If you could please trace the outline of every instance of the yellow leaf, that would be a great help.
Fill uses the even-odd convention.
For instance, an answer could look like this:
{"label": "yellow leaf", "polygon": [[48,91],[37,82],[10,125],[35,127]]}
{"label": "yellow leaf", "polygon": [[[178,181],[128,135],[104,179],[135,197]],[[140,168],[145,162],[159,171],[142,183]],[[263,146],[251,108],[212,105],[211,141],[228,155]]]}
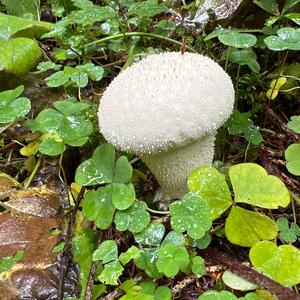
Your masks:
{"label": "yellow leaf", "polygon": [[273,89],[280,90],[281,87],[287,82],[287,78],[285,77],[279,77],[281,78],[275,79],[271,82],[270,87]]}
{"label": "yellow leaf", "polygon": [[278,93],[278,90],[276,89],[269,89],[266,93],[267,98],[273,100],[277,97]]}
{"label": "yellow leaf", "polygon": [[28,145],[20,149],[20,151],[21,155],[29,157],[30,156],[34,156],[38,151],[39,141],[37,140],[30,142]]}

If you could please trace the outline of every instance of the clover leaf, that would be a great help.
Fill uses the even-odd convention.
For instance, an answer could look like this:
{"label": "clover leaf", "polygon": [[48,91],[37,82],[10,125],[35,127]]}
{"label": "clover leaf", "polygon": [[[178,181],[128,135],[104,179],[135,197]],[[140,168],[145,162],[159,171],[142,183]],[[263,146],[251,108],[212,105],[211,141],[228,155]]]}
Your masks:
{"label": "clover leaf", "polygon": [[300,283],[300,251],[296,247],[289,245],[283,245],[278,247],[275,243],[267,241],[263,241],[254,245],[251,249],[249,254],[250,260],[256,270],[263,273],[277,281],[283,285],[289,287]]}
{"label": "clover leaf", "polygon": [[285,158],[287,162],[287,164],[286,166],[289,172],[297,176],[300,176],[300,144],[298,143],[294,143],[296,144],[292,144],[286,149],[285,154]]}
{"label": "clover leaf", "polygon": [[[107,229],[111,224],[116,209],[125,210],[129,208],[133,203],[135,199],[135,192],[133,184],[130,182],[132,175],[132,169],[126,157],[122,156],[115,162],[115,148],[110,144],[104,144],[96,148],[92,157],[79,165],[76,171],[75,180],[80,185],[108,184],[103,187],[96,190],[87,192],[83,200],[83,214],[90,220],[95,221],[95,224],[101,229]],[[122,223],[122,217],[118,216],[117,218],[118,222]],[[137,208],[141,211],[141,206]],[[131,217],[126,216],[127,220]],[[123,222],[125,217],[123,213]],[[146,214],[140,213],[144,216]]]}
{"label": "clover leaf", "polygon": [[135,241],[143,245],[156,246],[158,246],[161,242],[165,233],[165,228],[163,224],[156,222],[152,222],[141,232],[138,233],[134,235]]}
{"label": "clover leaf", "polygon": [[269,49],[274,51],[293,50],[300,50],[300,28],[296,29],[295,29],[291,27],[286,27],[279,29],[277,32],[277,36],[269,36],[264,39],[264,41]]}
{"label": "clover leaf", "polygon": [[139,201],[135,201],[132,206],[128,209],[121,211],[117,211],[114,218],[114,221],[116,225],[117,230],[122,231],[128,230],[133,233],[137,233],[142,231],[150,222],[150,215],[147,211],[147,205],[145,202]]}
{"label": "clover leaf", "polygon": [[282,217],[281,217],[276,220],[276,221],[278,228],[280,232],[279,235],[284,241],[288,243],[292,243],[296,242],[298,237],[300,237],[300,229],[298,225],[292,221],[290,225],[289,222],[286,218]]}
{"label": "clover leaf", "polygon": [[33,131],[38,131],[43,133],[41,139],[42,141],[39,147],[39,151],[44,154],[52,156],[58,155],[64,152],[65,148],[65,145],[76,146],[80,146],[86,143],[90,134],[93,132],[93,125],[89,119],[85,116],[84,111],[91,106],[86,103],[75,102],[73,98],[68,99],[70,100],[57,101],[52,105],[57,109],[50,108],[46,108],[37,115],[35,119],[26,121],[25,125]]}
{"label": "clover leaf", "polygon": [[186,231],[189,236],[195,239],[201,239],[210,228],[212,224],[209,207],[206,201],[196,196],[191,193],[189,193],[180,200],[174,202],[170,205],[171,223],[172,228],[177,231],[182,232]]}
{"label": "clover leaf", "polygon": [[212,219],[215,219],[219,217],[232,205],[232,201],[230,191],[225,180],[225,176],[212,167],[207,167],[198,168],[190,174],[188,178],[188,189],[196,195],[205,200],[208,204],[210,208]]}
{"label": "clover leaf", "polygon": [[112,261],[104,265],[104,268],[100,275],[98,276],[98,280],[106,284],[114,285],[118,285],[118,279],[122,274],[124,269],[120,262],[117,260],[113,261]]}
{"label": "clover leaf", "polygon": [[277,236],[278,230],[276,223],[273,220],[266,216],[257,212],[253,212],[236,206],[231,208],[231,210],[229,215],[226,220],[225,227],[225,231],[227,239],[232,243],[245,247],[249,247],[253,246],[257,242],[264,240],[272,240]]}
{"label": "clover leaf", "polygon": [[93,261],[101,260],[104,264],[117,259],[118,257],[118,250],[116,242],[112,240],[106,240],[99,245],[98,249],[94,251],[93,256]]}
{"label": "clover leaf", "polygon": [[156,264],[158,270],[164,274],[169,277],[174,277],[179,271],[180,270],[184,270],[189,264],[189,255],[185,247],[178,247],[173,244],[167,244],[163,246],[158,250],[158,256]]}
{"label": "clover leaf", "polygon": [[288,128],[292,130],[297,133],[300,133],[300,116],[293,116],[289,119],[291,119],[287,124]]}
{"label": "clover leaf", "polygon": [[246,33],[241,33],[237,31],[231,30],[224,33],[219,34],[218,37],[219,41],[225,45],[237,48],[249,48],[256,44],[257,39],[254,35]]}
{"label": "clover leaf", "polygon": [[223,282],[229,287],[232,289],[238,290],[241,291],[245,291],[254,290],[258,288],[259,287],[251,282],[250,282],[232,272],[228,270],[227,270],[223,273],[222,278]]}
{"label": "clover leaf", "polygon": [[290,203],[290,196],[288,191],[283,182],[277,177],[272,175],[268,175],[265,169],[257,164],[249,163],[244,163],[233,166],[229,169],[229,175],[235,195],[235,201],[237,202],[246,203],[264,208],[276,209],[280,206],[285,207]]}
{"label": "clover leaf", "polygon": [[192,272],[194,273],[197,278],[199,278],[206,274],[205,266],[205,262],[203,258],[199,256],[196,256],[192,258],[191,265]]}
{"label": "clover leaf", "polygon": [[29,99],[24,97],[19,97],[22,93],[24,90],[24,86],[20,86],[12,90],[7,90],[0,93],[0,123],[9,123],[14,121],[21,117],[25,116],[30,110],[31,108],[31,104]]}
{"label": "clover leaf", "polygon": [[250,49],[243,49],[241,50],[234,48],[230,51],[229,55],[229,59],[232,63],[236,63],[242,66],[242,65],[246,65],[253,71],[257,73],[259,73],[260,69],[260,66],[258,62],[257,63],[257,58],[255,52]]}
{"label": "clover leaf", "polygon": [[134,259],[138,259],[140,256],[140,251],[137,247],[133,246],[131,246],[127,251],[120,254],[119,259],[119,261],[123,264],[121,265],[126,265],[130,260]]}
{"label": "clover leaf", "polygon": [[222,300],[236,300],[238,299],[235,295],[228,291],[209,291],[204,293],[198,297],[198,300],[217,300],[215,299]]}

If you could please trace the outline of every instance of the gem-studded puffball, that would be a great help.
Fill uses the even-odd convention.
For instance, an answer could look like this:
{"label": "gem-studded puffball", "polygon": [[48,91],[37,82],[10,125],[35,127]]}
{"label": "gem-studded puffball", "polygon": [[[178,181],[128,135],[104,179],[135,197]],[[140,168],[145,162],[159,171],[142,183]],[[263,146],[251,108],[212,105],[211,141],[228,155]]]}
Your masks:
{"label": "gem-studded puffball", "polygon": [[216,131],[229,117],[232,111],[234,102],[234,90],[232,82],[227,73],[215,62],[211,59],[202,55],[190,53],[169,52],[160,54],[151,55],[128,68],[117,76],[108,87],[101,100],[99,110],[99,118],[100,130],[107,141],[111,143],[119,149],[137,154],[154,154],[184,146],[196,141]]}

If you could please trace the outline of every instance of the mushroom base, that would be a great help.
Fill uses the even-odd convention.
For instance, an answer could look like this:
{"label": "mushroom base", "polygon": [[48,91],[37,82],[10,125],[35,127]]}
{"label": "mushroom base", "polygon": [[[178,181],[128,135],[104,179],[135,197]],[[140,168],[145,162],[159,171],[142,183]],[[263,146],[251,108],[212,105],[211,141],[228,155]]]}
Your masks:
{"label": "mushroom base", "polygon": [[144,161],[156,178],[161,187],[162,199],[167,200],[174,199],[178,199],[184,196],[187,192],[187,176],[194,170],[205,165],[211,165],[214,154],[214,146],[215,134],[211,135],[208,135],[194,143],[186,145],[186,146],[165,152],[162,152],[155,155],[149,155],[145,154],[141,155],[141,159]]}

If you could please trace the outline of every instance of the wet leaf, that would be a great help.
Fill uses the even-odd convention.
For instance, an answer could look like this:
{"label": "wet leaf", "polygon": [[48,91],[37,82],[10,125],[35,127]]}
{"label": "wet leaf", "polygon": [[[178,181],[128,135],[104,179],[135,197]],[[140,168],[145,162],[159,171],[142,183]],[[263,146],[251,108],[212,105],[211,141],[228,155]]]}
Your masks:
{"label": "wet leaf", "polygon": [[272,14],[277,16],[279,13],[278,5],[276,1],[277,0],[254,0],[253,2],[260,7],[266,11]]}
{"label": "wet leaf", "polygon": [[195,275],[197,278],[201,278],[202,276],[206,274],[205,266],[205,262],[203,258],[199,256],[196,256],[192,258],[192,266],[191,264],[192,271]]}
{"label": "wet leaf", "polygon": [[249,48],[256,44],[257,39],[254,35],[246,33],[242,33],[235,31],[231,31],[218,35],[218,37],[219,41],[225,45],[237,48]]}
{"label": "wet leaf", "polygon": [[167,244],[163,246],[158,250],[158,258],[156,264],[158,271],[163,273],[168,277],[173,277],[180,271],[178,270],[182,270],[185,268],[189,265],[189,255],[185,247],[178,247],[173,244]]}
{"label": "wet leaf", "polygon": [[127,14],[128,16],[132,16],[136,15],[140,17],[152,17],[156,15],[167,11],[167,7],[166,6],[162,4],[158,4],[158,0],[149,0],[151,1],[146,1],[136,2],[130,3]]}
{"label": "wet leaf", "polygon": [[159,246],[161,242],[165,233],[165,228],[163,224],[156,222],[152,222],[141,232],[134,235],[135,241],[140,244],[144,245]]}
{"label": "wet leaf", "polygon": [[211,241],[211,234],[210,236],[209,232],[206,232],[205,236],[203,238],[194,240],[191,240],[191,243],[193,247],[198,247],[200,249],[206,249],[209,245]]}
{"label": "wet leaf", "polygon": [[7,174],[3,172],[0,172],[0,199],[3,199],[10,196],[15,193],[22,189],[22,185],[12,177]]}
{"label": "wet leaf", "polygon": [[233,273],[228,270],[227,270],[223,273],[222,278],[223,282],[230,288],[235,290],[244,291],[254,290],[258,288],[258,286]]}
{"label": "wet leaf", "polygon": [[277,36],[272,35],[265,38],[264,41],[269,49],[275,51],[292,50],[296,50],[294,51],[300,50],[300,29],[295,29],[291,27],[286,27],[279,29],[277,32]]}
{"label": "wet leaf", "polygon": [[283,182],[278,178],[276,176],[268,175],[265,169],[257,164],[249,163],[243,163],[230,167],[229,171],[229,175],[235,195],[235,201],[237,202],[246,203],[265,208],[276,209],[280,206],[285,207],[290,203],[290,196],[288,191]]}
{"label": "wet leaf", "polygon": [[93,154],[92,158],[87,160],[80,164],[76,171],[75,180],[78,184],[83,185],[90,185],[108,183],[112,182],[113,176],[113,171],[115,155],[115,151],[114,147],[110,144],[104,144],[98,147],[97,147]]}
{"label": "wet leaf", "polygon": [[104,265],[104,269],[103,270],[98,278],[99,281],[110,285],[118,285],[118,279],[122,274],[124,269],[118,260],[114,260],[116,261],[112,261]]}
{"label": "wet leaf", "polygon": [[196,195],[201,199],[206,200],[209,206],[211,211],[211,216],[213,220],[221,216],[232,204],[231,195],[229,189],[225,180],[225,176],[218,172],[215,168],[206,166],[208,167],[202,167],[194,171],[189,175],[188,180],[188,189]]}
{"label": "wet leaf", "polygon": [[288,128],[292,130],[297,133],[300,133],[300,116],[293,116],[289,119],[291,120],[287,123]]}
{"label": "wet leaf", "polygon": [[12,73],[18,75],[24,74],[33,68],[36,64],[41,55],[40,49],[35,41],[28,38],[14,38],[14,39],[7,41],[0,39],[0,50],[1,54],[0,59],[0,71],[4,71],[8,73]]}
{"label": "wet leaf", "polygon": [[84,215],[88,220],[95,221],[95,224],[101,229],[108,229],[112,222],[115,209],[111,201],[111,184],[102,188],[97,189],[96,191],[92,190],[86,193],[82,202],[83,212]]}
{"label": "wet leaf", "polygon": [[236,300],[238,299],[235,295],[228,291],[209,291],[204,293],[198,297],[198,300]]}
{"label": "wet leaf", "polygon": [[95,235],[91,229],[85,229],[82,233],[75,235],[72,241],[73,246],[72,251],[74,257],[74,261],[78,263],[80,268],[80,282],[81,288],[80,299],[84,299],[87,284],[90,271],[92,264],[92,258],[95,246]]}
{"label": "wet leaf", "polygon": [[119,259],[119,260],[123,266],[127,264],[130,260],[135,259],[141,258],[140,257],[140,251],[137,247],[133,246],[132,246],[125,252],[120,254]]}
{"label": "wet leaf", "polygon": [[174,202],[170,205],[171,223],[172,228],[177,231],[182,232],[186,231],[189,236],[195,239],[201,239],[210,228],[212,224],[210,213],[210,209],[206,201],[196,196],[191,193],[189,193],[180,200]]}
{"label": "wet leaf", "polygon": [[175,231],[170,231],[166,236],[161,244],[161,246],[162,246],[169,243],[174,245],[180,247],[185,245],[185,239],[183,235],[183,234],[180,233]]}
{"label": "wet leaf", "polygon": [[99,245],[98,249],[95,250],[93,254],[93,261],[101,260],[104,264],[114,260],[118,259],[118,250],[116,242],[112,240],[106,240]]}
{"label": "wet leaf", "polygon": [[266,216],[257,212],[250,211],[236,206],[231,208],[231,210],[229,215],[226,220],[225,227],[225,231],[227,239],[232,243],[245,247],[251,247],[256,243],[262,240],[272,240],[277,236],[278,232],[277,225],[273,220]]}
{"label": "wet leaf", "polygon": [[131,207],[129,209],[121,211],[117,211],[115,215],[114,221],[116,225],[117,230],[122,231],[128,230],[133,233],[137,233],[142,231],[150,222],[150,215],[147,211],[147,205],[145,202],[139,201],[135,201]]}
{"label": "wet leaf", "polygon": [[73,101],[69,100],[70,101],[55,101],[53,104],[54,107],[60,112],[66,116],[70,116],[77,113],[81,112],[89,108],[90,106],[90,104],[82,102],[78,102],[76,99],[73,103]]}
{"label": "wet leaf", "polygon": [[23,91],[24,90],[24,86],[20,86],[13,90],[8,90],[0,93],[0,123],[9,123],[14,121],[24,116],[29,112],[31,108],[31,104],[29,99],[24,97],[20,97],[18,98]]}
{"label": "wet leaf", "polygon": [[121,183],[112,183],[112,192],[111,196],[112,198],[112,202],[115,207],[116,208],[120,210],[125,210],[129,208],[133,203],[135,199],[135,191],[134,187],[132,183],[127,184]]}
{"label": "wet leaf", "polygon": [[285,2],[284,6],[282,10],[282,14],[284,14],[292,8],[300,3],[300,1],[298,0],[289,0],[285,1]]}
{"label": "wet leaf", "polygon": [[297,176],[300,176],[300,144],[298,143],[296,144],[292,144],[286,149],[285,154],[285,158],[287,162],[287,164],[286,166],[289,172]]}
{"label": "wet leaf", "polygon": [[65,84],[69,81],[69,76],[62,71],[57,71],[59,72],[54,73],[46,78],[45,79],[49,87],[57,87],[61,86]]}
{"label": "wet leaf", "polygon": [[288,13],[290,14],[286,14],[285,17],[289,19],[295,23],[299,26],[300,26],[300,13]]}
{"label": "wet leaf", "polygon": [[234,48],[230,51],[229,58],[229,59],[232,63],[236,63],[240,65],[246,65],[253,71],[257,73],[259,73],[260,69],[260,66],[258,62],[257,63],[257,59],[256,55],[254,51],[250,49],[243,49],[241,50]]}
{"label": "wet leaf", "polygon": [[283,285],[289,287],[300,283],[300,252],[296,247],[289,245],[283,245],[278,247],[275,243],[267,241],[263,241],[256,244],[251,248],[249,256],[251,262],[256,269],[261,272],[277,281]]}

